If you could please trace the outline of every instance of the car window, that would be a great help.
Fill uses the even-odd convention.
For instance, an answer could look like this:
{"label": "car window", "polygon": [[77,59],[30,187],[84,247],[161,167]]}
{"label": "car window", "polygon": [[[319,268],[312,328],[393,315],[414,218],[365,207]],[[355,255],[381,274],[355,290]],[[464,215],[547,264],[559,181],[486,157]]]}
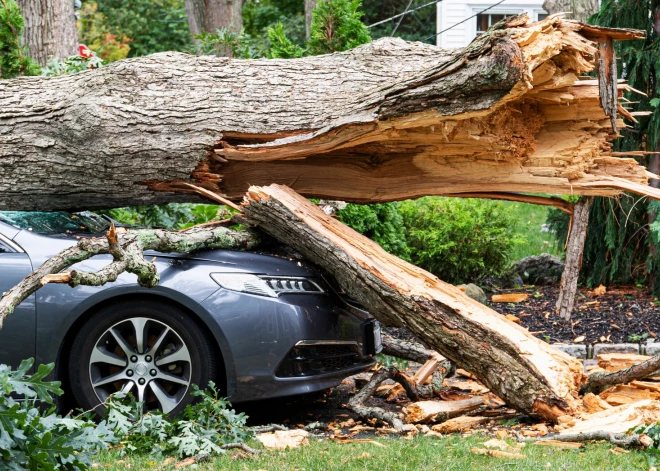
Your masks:
{"label": "car window", "polygon": [[0,221],[4,222],[18,228],[31,231],[40,234],[51,235],[65,233],[98,233],[106,231],[109,227],[108,221],[93,213],[89,212],[74,213],[62,212],[31,212],[9,211],[0,211]]}
{"label": "car window", "polygon": [[13,253],[14,251],[6,244],[1,240],[0,241],[0,254],[7,253]]}

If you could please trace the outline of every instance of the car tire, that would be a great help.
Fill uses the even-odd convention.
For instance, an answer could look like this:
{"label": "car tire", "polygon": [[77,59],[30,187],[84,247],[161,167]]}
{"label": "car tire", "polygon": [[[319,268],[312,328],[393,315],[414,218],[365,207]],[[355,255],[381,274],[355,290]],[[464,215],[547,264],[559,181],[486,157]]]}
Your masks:
{"label": "car tire", "polygon": [[69,358],[69,378],[72,392],[77,404],[85,410],[95,410],[101,417],[105,411],[101,404],[113,393],[122,390],[129,392],[137,399],[143,401],[145,411],[160,410],[172,416],[176,415],[195,399],[191,395],[193,383],[204,389],[210,380],[215,380],[217,371],[213,345],[209,338],[193,319],[182,310],[170,304],[151,300],[124,300],[103,307],[88,318],[74,339]]}

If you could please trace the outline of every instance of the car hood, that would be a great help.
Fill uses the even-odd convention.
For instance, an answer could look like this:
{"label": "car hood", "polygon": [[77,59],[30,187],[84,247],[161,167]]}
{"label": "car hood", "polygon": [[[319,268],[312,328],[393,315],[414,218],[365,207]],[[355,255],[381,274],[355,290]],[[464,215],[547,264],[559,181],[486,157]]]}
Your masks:
{"label": "car hood", "polygon": [[221,271],[229,272],[236,271],[247,271],[252,273],[287,276],[303,276],[308,277],[319,276],[318,272],[309,262],[267,254],[226,250],[208,250],[192,253],[178,254],[163,254],[152,251],[145,251],[145,256],[153,256],[210,262],[218,264]]}
{"label": "car hood", "polygon": [[[225,250],[206,250],[193,253],[172,253],[166,254],[149,250],[145,252],[145,257],[149,258],[154,256],[173,259],[191,260],[216,264],[219,271],[232,272],[236,271],[270,275],[314,277],[320,275],[313,265],[306,261],[271,254]],[[77,243],[78,239],[67,234],[47,236],[32,233],[28,231],[20,231],[13,239],[27,251],[35,269],[51,257],[63,250]]]}

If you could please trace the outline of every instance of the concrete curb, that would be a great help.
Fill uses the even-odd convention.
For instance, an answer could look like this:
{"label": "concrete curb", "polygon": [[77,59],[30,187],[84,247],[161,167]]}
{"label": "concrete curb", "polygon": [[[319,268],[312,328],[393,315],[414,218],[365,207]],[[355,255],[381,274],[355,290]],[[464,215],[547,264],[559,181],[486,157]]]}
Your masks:
{"label": "concrete curb", "polygon": [[612,353],[625,353],[647,355],[652,356],[660,354],[660,343],[640,344],[631,343],[613,344],[598,343],[593,345],[573,344],[550,344],[554,347],[574,357],[581,359],[595,359],[599,354]]}

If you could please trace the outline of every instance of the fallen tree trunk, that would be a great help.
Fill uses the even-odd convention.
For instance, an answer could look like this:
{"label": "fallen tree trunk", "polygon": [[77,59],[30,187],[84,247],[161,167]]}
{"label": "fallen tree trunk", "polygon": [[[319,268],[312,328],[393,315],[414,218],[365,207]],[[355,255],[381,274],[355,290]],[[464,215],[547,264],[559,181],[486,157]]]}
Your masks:
{"label": "fallen tree trunk", "polygon": [[574,413],[576,396],[582,380],[582,366],[580,362],[527,333],[524,329],[468,297],[458,289],[441,281],[432,275],[387,253],[376,244],[326,215],[309,201],[287,188],[273,185],[268,187],[254,187],[250,189],[243,210],[247,221],[258,226],[274,237],[291,245],[307,258],[321,265],[332,274],[349,294],[362,302],[378,319],[387,324],[406,327],[422,342],[462,367],[472,372],[494,393],[512,406],[528,413],[534,413],[554,422],[561,415]]}
{"label": "fallen tree trunk", "polygon": [[[289,60],[244,60],[165,53],[116,62],[105,68],[54,78],[32,77],[0,82],[0,209],[25,210],[87,209],[201,199],[186,183],[193,183],[220,196],[240,200],[250,184],[286,184],[304,196],[359,202],[391,201],[428,195],[487,196],[526,201],[541,199],[514,192],[539,192],[612,196],[625,189],[658,197],[660,191],[647,186],[649,174],[634,160],[613,155],[609,141],[616,136],[600,104],[598,82],[578,78],[595,67],[598,40],[639,38],[644,33],[593,27],[555,17],[527,25],[526,15],[513,18],[482,35],[465,49],[447,50],[388,37],[343,53]],[[615,89],[609,105],[608,112],[617,109]],[[566,203],[548,199],[544,201],[567,210]],[[620,105],[619,113],[632,118]]]}

